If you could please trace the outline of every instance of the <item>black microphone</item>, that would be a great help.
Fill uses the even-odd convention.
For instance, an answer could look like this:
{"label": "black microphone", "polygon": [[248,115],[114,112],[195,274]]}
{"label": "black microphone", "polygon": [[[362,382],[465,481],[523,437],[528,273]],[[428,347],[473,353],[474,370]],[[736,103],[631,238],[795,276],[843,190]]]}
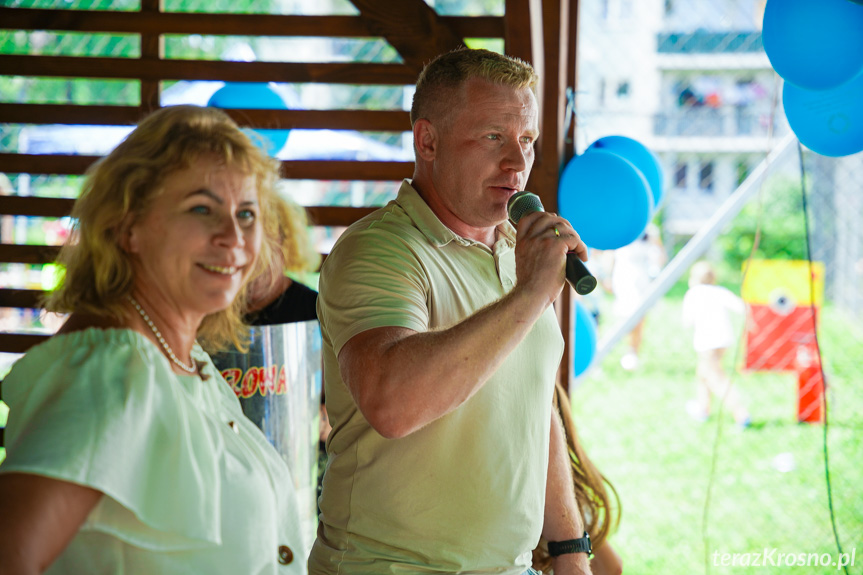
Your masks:
{"label": "black microphone", "polygon": [[[568,252],[566,256],[565,277],[579,295],[585,295],[593,291],[597,284],[597,280],[590,272],[574,252]],[[510,198],[507,206],[509,218],[516,226],[522,217],[528,213],[545,211],[540,199],[536,194],[526,191],[519,191]]]}

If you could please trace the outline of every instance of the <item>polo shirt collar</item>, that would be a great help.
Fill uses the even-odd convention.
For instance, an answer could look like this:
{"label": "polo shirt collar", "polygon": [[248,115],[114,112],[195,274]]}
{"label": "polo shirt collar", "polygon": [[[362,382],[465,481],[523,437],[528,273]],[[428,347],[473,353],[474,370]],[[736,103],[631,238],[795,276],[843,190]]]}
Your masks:
{"label": "polo shirt collar", "polygon": [[[409,180],[405,179],[402,183],[397,196],[396,201],[411,219],[419,230],[428,240],[431,244],[437,247],[442,247],[453,241],[463,245],[471,245],[480,243],[460,236],[443,224],[413,186]],[[516,236],[515,229],[508,220],[497,226],[498,238],[496,243],[503,240],[511,246],[515,244]]]}

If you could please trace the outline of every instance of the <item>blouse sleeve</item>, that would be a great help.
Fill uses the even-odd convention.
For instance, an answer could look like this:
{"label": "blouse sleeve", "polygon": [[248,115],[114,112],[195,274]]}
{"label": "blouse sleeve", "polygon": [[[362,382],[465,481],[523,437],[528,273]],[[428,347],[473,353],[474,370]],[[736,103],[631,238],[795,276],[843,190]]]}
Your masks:
{"label": "blouse sleeve", "polygon": [[18,362],[3,383],[3,400],[11,407],[6,431],[7,457],[0,470],[37,474],[90,487],[105,494],[82,528],[108,533],[139,547],[161,550],[184,549],[221,543],[220,492],[219,459],[225,445],[212,426],[202,421],[206,413],[196,407],[193,395],[195,382],[200,390],[201,379],[177,377],[156,355],[156,348],[132,331],[91,329],[54,338],[34,349]]}

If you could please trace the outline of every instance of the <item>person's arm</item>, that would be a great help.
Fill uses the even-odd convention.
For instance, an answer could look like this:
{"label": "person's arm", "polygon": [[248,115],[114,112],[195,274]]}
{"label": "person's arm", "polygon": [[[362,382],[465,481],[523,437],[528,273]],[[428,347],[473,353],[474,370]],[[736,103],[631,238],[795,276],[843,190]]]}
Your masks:
{"label": "person's arm", "polygon": [[[523,217],[519,224],[515,253],[517,285],[509,294],[448,329],[421,333],[402,327],[385,327],[368,330],[351,338],[340,350],[338,358],[342,377],[360,410],[373,428],[386,438],[404,437],[452,411],[476,393],[530,330],[536,321],[559,294],[564,284],[564,264],[566,251],[575,250],[586,260],[586,247],[566,220],[549,213],[537,212]],[[560,237],[555,236],[554,227],[560,232]]]}
{"label": "person's arm", "polygon": [[[549,458],[543,530],[542,535],[548,542],[557,542],[581,538],[584,533],[583,521],[576,501],[569,455],[564,430],[557,412],[552,410],[550,426]],[[555,575],[590,574],[591,570],[587,553],[570,553],[551,558]]]}
{"label": "person's arm", "polygon": [[621,575],[623,571],[622,559],[612,547],[609,543],[606,542],[594,550],[594,557],[589,561],[594,575]]}
{"label": "person's arm", "polygon": [[93,489],[68,482],[30,474],[11,472],[0,475],[0,574],[28,575],[41,573],[49,567],[70,542],[103,494]]}

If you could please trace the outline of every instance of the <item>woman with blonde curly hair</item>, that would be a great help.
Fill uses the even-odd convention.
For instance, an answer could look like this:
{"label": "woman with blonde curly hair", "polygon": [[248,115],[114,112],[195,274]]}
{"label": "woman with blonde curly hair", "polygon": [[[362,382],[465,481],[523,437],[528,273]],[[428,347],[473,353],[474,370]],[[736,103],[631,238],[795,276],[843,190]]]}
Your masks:
{"label": "woman with blonde curly hair", "polygon": [[[594,575],[620,575],[622,571],[622,560],[606,539],[619,523],[621,510],[617,493],[613,486],[591,461],[579,441],[571,411],[571,407],[566,390],[557,384],[553,401],[564,427],[574,481],[574,489],[577,503],[583,517],[586,531],[589,535],[594,555],[590,560],[591,570]],[[547,541],[541,539],[539,544],[533,552],[533,568],[544,573],[550,573],[552,562],[549,554]]]}
{"label": "woman with blonde curly hair", "polygon": [[59,260],[67,267],[64,283],[47,301],[47,309],[71,314],[57,334],[19,359],[3,383],[3,398],[10,408],[6,437],[7,459],[0,468],[0,573],[123,573],[127,575],[161,573],[305,573],[296,501],[286,464],[240,409],[239,402],[198,343],[242,345],[242,320],[250,280],[265,269],[278,239],[272,211],[279,163],[263,155],[225,114],[213,109],[179,106],[160,110],[147,118],[112,152],[93,166],[72,214],[78,223]]}

